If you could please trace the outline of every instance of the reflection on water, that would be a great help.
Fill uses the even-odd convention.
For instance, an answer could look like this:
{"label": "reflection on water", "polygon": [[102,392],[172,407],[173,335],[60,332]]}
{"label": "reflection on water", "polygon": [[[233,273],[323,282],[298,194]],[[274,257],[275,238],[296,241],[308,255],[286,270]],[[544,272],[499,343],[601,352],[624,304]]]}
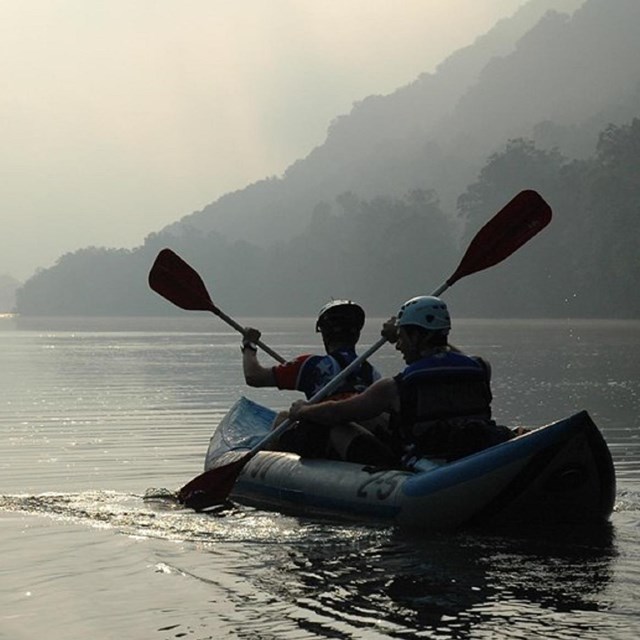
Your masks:
{"label": "reflection on water", "polygon": [[[294,604],[297,626],[310,632],[321,632],[323,637],[371,637],[374,630],[384,637],[410,638],[435,632],[442,637],[472,637],[472,631],[495,632],[506,638],[512,634],[501,626],[509,623],[514,638],[530,632],[539,637],[586,637],[590,627],[599,631],[591,637],[602,637],[603,625],[599,614],[610,604],[603,600],[603,594],[612,577],[611,561],[615,554],[608,536],[596,541],[582,541],[578,548],[571,547],[575,540],[555,549],[547,547],[532,548],[525,540],[519,544],[507,539],[487,539],[464,536],[434,537],[426,540],[399,538],[391,533],[350,536],[348,529],[340,536],[313,540],[313,530],[307,539],[299,543],[265,548],[243,559],[243,571],[259,592],[270,594],[276,602]],[[262,631],[282,622],[273,620],[265,610],[252,610],[251,604],[244,604],[247,613],[258,617]]]}
{"label": "reflection on water", "polygon": [[289,637],[410,638],[436,633],[438,637],[457,638],[476,637],[479,631],[517,638],[529,633],[536,637],[594,638],[616,637],[616,617],[601,618],[609,609],[626,605],[610,591],[619,552],[613,525],[584,529],[557,529],[531,534],[494,535],[477,533],[435,534],[404,533],[388,528],[363,527],[287,517],[233,505],[214,515],[195,514],[169,501],[153,500],[143,503],[138,495],[93,493],[66,495],[18,496],[3,499],[0,506],[98,526],[109,526],[136,537],[190,543],[197,552],[176,556],[173,550],[159,553],[158,570],[221,588],[235,608],[234,627],[250,637],[267,638],[295,628],[310,635]]}
{"label": "reflection on water", "polygon": [[[553,631],[548,622],[554,611],[598,611],[603,606],[599,599],[611,578],[611,560],[614,555],[610,533],[577,542],[575,535],[561,545],[541,544],[536,540],[520,540],[459,535],[424,539],[392,535],[386,541],[363,548],[362,544],[323,542],[311,547],[297,548],[289,553],[291,569],[286,576],[279,571],[274,573],[273,590],[284,590],[289,601],[307,598],[307,605],[312,611],[365,628],[376,624],[396,637],[411,637],[416,630],[435,629],[452,637],[465,637],[474,629],[500,624],[515,616],[530,618],[526,624],[530,632]],[[534,620],[532,610],[547,611],[546,622]],[[514,609],[515,600],[528,610],[528,615]],[[518,635],[522,635],[523,627],[519,626]]]}
{"label": "reflection on water", "polygon": [[[11,569],[4,569],[0,595],[12,601],[11,615],[21,616],[54,640],[86,637],[86,610],[92,610],[92,638],[223,638],[509,638],[634,639],[640,635],[636,596],[640,591],[640,437],[640,323],[518,323],[458,322],[455,341],[466,350],[487,356],[494,366],[495,409],[503,422],[539,425],[584,408],[592,414],[611,446],[619,479],[612,526],[593,531],[564,530],[505,536],[474,533],[423,536],[376,528],[299,519],[233,506],[212,515],[196,514],[164,499],[143,500],[147,486],[177,488],[201,471],[212,427],[246,388],[242,385],[237,335],[211,319],[186,315],[170,319],[146,319],[39,322],[20,326],[0,320],[0,424],[6,454],[0,457],[0,510],[3,516],[3,549],[11,551]],[[259,322],[268,344],[286,356],[313,350],[318,344],[311,321],[270,319]],[[273,407],[287,406],[290,397],[271,390],[250,390],[248,396]],[[374,362],[386,374],[399,369],[397,353],[386,348]],[[21,518],[47,521],[51,526],[32,534]],[[100,599],[107,613],[94,608],[96,576],[102,576]],[[365,329],[364,344],[376,341],[379,323]],[[34,583],[45,596],[25,598]],[[98,540],[97,528],[114,536]],[[56,526],[70,535],[51,535]],[[123,584],[136,596],[123,596]],[[72,600],[76,610],[63,615]],[[61,620],[58,630],[46,620]]]}

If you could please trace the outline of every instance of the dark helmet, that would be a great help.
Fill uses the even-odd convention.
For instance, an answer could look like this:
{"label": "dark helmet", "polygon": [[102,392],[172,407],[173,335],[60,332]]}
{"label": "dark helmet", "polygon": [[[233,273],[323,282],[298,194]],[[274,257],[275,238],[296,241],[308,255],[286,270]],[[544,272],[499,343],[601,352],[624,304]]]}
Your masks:
{"label": "dark helmet", "polygon": [[359,305],[349,300],[332,300],[326,304],[320,309],[316,325],[316,332],[349,333],[358,335],[365,323],[365,312]]}

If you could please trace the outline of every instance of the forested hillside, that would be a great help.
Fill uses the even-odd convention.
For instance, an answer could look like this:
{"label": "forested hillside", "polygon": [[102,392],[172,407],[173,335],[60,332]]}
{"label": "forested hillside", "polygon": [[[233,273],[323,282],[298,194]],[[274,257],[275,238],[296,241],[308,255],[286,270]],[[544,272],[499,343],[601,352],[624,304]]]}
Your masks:
{"label": "forested hillside", "polygon": [[550,226],[506,262],[457,285],[448,295],[457,313],[468,316],[549,317],[640,317],[640,297],[635,286],[640,271],[638,209],[640,198],[640,118],[626,126],[609,126],[601,135],[595,156],[584,160],[568,160],[558,152],[540,150],[530,141],[515,138],[487,161],[478,178],[459,198],[460,221],[466,230],[460,245],[456,244],[455,226],[443,215],[433,192],[412,191],[403,198],[377,198],[367,202],[348,192],[338,197],[334,203],[318,205],[308,227],[297,237],[265,249],[243,241],[230,242],[218,234],[186,233],[178,239],[164,233],[152,234],[141,248],[131,251],[92,248],[62,257],[55,268],[40,272],[19,291],[19,311],[26,314],[168,314],[172,307],[147,289],[146,275],[158,251],[168,245],[193,264],[206,280],[217,302],[239,314],[265,315],[312,314],[320,303],[332,296],[357,298],[373,313],[386,314],[412,295],[431,291],[452,272],[469,238],[516,193],[524,188],[536,188],[552,206],[555,216]]}
{"label": "forested hillside", "polygon": [[311,315],[328,297],[355,297],[373,313],[390,314],[405,298],[434,289],[455,267],[468,239],[520,189],[536,188],[552,206],[555,218],[547,229],[505,263],[460,283],[447,295],[457,314],[472,316],[639,317],[640,296],[632,286],[638,275],[640,176],[640,48],[640,3],[635,0],[587,0],[572,16],[555,12],[539,17],[541,6],[564,4],[538,0],[441,65],[436,74],[426,75],[388,97],[368,97],[331,125],[326,143],[290,167],[282,178],[270,178],[235,193],[149,237],[135,251],[91,248],[63,256],[53,268],[39,272],[18,291],[18,311],[23,314],[162,314],[174,312],[170,305],[148,290],[145,277],[158,251],[168,245],[199,269],[219,304],[239,315]]}

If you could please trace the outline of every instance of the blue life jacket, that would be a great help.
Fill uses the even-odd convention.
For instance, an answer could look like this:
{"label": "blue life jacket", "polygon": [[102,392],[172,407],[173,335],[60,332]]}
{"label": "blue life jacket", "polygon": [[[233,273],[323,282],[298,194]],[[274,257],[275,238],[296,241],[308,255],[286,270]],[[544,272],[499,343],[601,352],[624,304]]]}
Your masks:
{"label": "blue life jacket", "polygon": [[400,399],[400,412],[392,417],[394,430],[404,446],[412,446],[421,455],[454,459],[495,443],[491,437],[487,439],[488,431],[497,428],[491,417],[490,369],[483,360],[453,351],[442,351],[421,359],[410,365],[395,377]]}
{"label": "blue life jacket", "polygon": [[[357,355],[354,349],[344,348],[323,356],[310,356],[304,364],[300,374],[298,389],[304,392],[307,398],[311,397],[356,359]],[[380,378],[380,374],[369,362],[365,361],[355,371],[351,372],[341,384],[329,397],[333,399],[362,392],[376,380]]]}

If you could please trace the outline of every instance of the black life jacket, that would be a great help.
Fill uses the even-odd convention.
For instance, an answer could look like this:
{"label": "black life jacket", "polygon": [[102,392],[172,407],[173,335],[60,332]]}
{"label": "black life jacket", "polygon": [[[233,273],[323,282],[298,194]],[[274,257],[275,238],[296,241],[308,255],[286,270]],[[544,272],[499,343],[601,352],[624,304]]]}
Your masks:
{"label": "black life jacket", "polygon": [[491,405],[490,374],[488,365],[484,361],[457,352],[443,351],[424,358],[410,365],[395,377],[400,399],[400,412],[392,417],[394,430],[404,446],[412,447],[420,455],[449,459],[455,459],[507,439],[502,427],[497,427],[491,418]]}

